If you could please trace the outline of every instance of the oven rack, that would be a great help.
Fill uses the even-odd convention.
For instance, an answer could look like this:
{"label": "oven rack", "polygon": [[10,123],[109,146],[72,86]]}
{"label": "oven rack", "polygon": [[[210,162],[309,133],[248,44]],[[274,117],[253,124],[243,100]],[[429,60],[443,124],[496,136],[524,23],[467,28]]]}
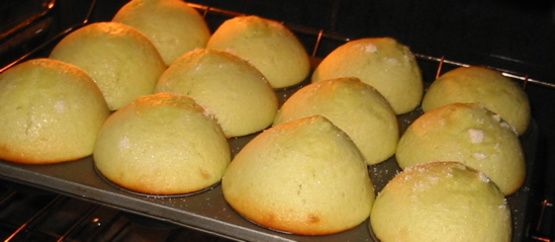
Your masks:
{"label": "oven rack", "polygon": [[[334,48],[353,39],[339,33],[310,27],[281,22],[297,35],[313,37],[312,40],[306,45],[308,53],[315,58],[322,58]],[[91,0],[87,13],[80,22],[68,27],[42,44],[0,69],[0,73],[27,58],[73,31],[87,24],[91,21],[92,14],[96,4],[96,0]],[[555,82],[549,82],[537,79],[528,75],[497,67],[491,66],[483,66],[498,71],[503,75],[523,82],[525,88],[528,84],[532,84],[555,89]],[[209,15],[217,15],[226,19],[238,16],[243,16],[249,14],[240,12],[213,7],[201,4],[188,2],[187,4],[201,13],[205,18]],[[413,53],[417,59],[435,62],[439,65],[436,73],[436,77],[440,75],[444,64],[449,64],[456,67],[467,67],[475,64],[465,63],[441,56],[433,56],[420,53]],[[49,11],[54,7],[55,1],[51,1],[48,6]],[[46,12],[38,16],[33,18],[33,21],[45,16]],[[25,28],[31,24],[28,21],[23,24]],[[325,43],[327,47],[322,47]],[[20,26],[18,29],[24,28]]]}
{"label": "oven rack", "polygon": [[[302,37],[304,43],[312,57],[317,58],[321,58],[338,46],[351,40],[351,38],[335,32],[330,32],[320,29],[286,23],[283,23],[299,37]],[[12,66],[25,60],[44,50],[47,46],[51,45],[69,33],[91,22],[92,12],[96,4],[96,0],[91,0],[88,13],[81,22],[68,27],[31,51],[30,51],[16,60],[5,66],[0,69],[0,73],[4,71]],[[534,85],[551,90],[555,90],[555,84],[537,79],[528,75],[497,67],[489,66],[485,67],[500,71],[503,75],[522,82],[525,89],[528,85]],[[443,56],[439,57],[418,53],[414,53],[418,60],[430,62],[436,65],[436,77],[439,76],[446,65],[452,67],[469,66],[474,64],[460,62]],[[198,10],[204,17],[215,16],[225,20],[237,16],[248,15],[245,13],[237,12],[195,3],[187,3],[192,7]],[[548,213],[552,210],[553,204],[551,200],[546,199],[541,202],[541,213],[537,222],[532,224],[538,225],[531,230],[542,231],[542,219],[545,219],[544,213]],[[551,241],[547,237],[531,235],[532,239],[539,241]]]}
{"label": "oven rack", "polygon": [[0,187],[0,237],[4,242],[23,241],[65,241],[69,242],[86,241],[149,241],[153,242],[172,241],[195,241],[218,242],[228,242],[228,240],[193,230],[187,230],[177,225],[166,223],[160,221],[138,216],[94,203],[90,203],[62,195],[42,191],[31,187],[9,182],[1,182]]}
{"label": "oven rack", "polygon": [[[323,29],[319,29],[293,24],[281,22],[285,25],[298,36],[312,36],[313,38],[312,43],[306,47],[312,46],[308,52],[312,57],[319,58],[325,57],[332,49],[325,49],[321,46],[326,42],[336,42],[330,46],[333,48],[352,40],[352,38],[343,35],[339,33],[326,31]],[[523,86],[525,87],[529,84],[533,84],[551,88],[555,88],[555,82],[548,82],[533,78],[528,75],[497,67],[480,65],[481,66],[499,71],[503,75],[507,77],[523,81]],[[419,53],[414,53],[417,59],[436,62],[438,66],[436,77],[440,75],[444,64],[449,64],[455,67],[466,67],[479,64],[474,64],[466,63],[447,58],[444,56],[437,57]],[[248,14],[240,12],[223,9],[195,3],[188,3],[188,5],[196,9],[205,17],[210,14],[219,15],[228,18],[239,16],[249,15]]]}
{"label": "oven rack", "polygon": [[[33,23],[37,21],[41,18],[50,13],[50,11],[54,8],[56,0],[48,0],[42,3],[40,7],[34,5],[34,11],[31,11],[30,15],[23,16],[24,19],[21,21],[14,21],[5,29],[0,33],[0,40],[6,39],[22,30],[27,28]],[[4,5],[0,9],[0,13],[5,14],[11,14],[10,10],[23,7],[22,5],[31,3],[24,1],[17,2],[13,1]]]}
{"label": "oven rack", "polygon": [[[91,21],[94,9],[96,5],[96,0],[90,0],[86,10],[86,14],[78,21],[68,26],[63,27],[61,30],[53,34],[47,39],[31,50],[27,51],[12,61],[5,65],[0,67],[0,73],[1,73],[15,65],[33,56],[46,49],[48,45],[52,45],[71,32],[87,24]],[[43,28],[48,28],[48,26],[40,26],[35,29],[33,28],[33,24],[42,20],[52,14],[58,3],[57,0],[48,0],[47,5],[47,10],[31,17],[30,19],[22,22],[5,34],[1,40],[12,45],[18,40],[17,35],[18,33],[25,32],[26,29],[30,29],[36,33],[47,31]],[[17,36],[13,39],[9,38],[13,36]]]}

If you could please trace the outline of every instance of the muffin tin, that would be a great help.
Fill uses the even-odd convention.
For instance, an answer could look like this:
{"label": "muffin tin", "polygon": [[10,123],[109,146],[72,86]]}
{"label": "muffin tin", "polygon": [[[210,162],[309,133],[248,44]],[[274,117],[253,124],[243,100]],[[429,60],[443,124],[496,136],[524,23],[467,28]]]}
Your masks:
{"label": "muffin tin", "polygon": [[[300,236],[277,232],[257,226],[238,215],[225,201],[219,184],[202,192],[183,196],[159,196],[145,195],[125,190],[103,179],[95,170],[92,157],[88,157],[80,160],[51,165],[23,165],[4,161],[0,162],[0,175],[8,179],[108,206],[115,208],[215,234],[232,239],[255,241],[376,241],[368,229],[368,220],[353,229],[341,233],[324,236]],[[538,138],[538,129],[533,121],[531,127],[521,138],[526,157],[528,173],[527,180],[523,187],[507,198],[512,211],[513,221],[513,241],[520,241],[523,236],[526,216],[531,190],[530,183],[533,176],[535,159],[534,155]],[[387,182],[400,171],[393,157],[377,165],[368,166],[376,191],[380,191]],[[253,135],[230,139],[232,152],[236,154],[255,134]],[[400,124],[404,130],[421,112],[419,109],[399,117]],[[278,92],[281,99],[286,98],[299,87]]]}

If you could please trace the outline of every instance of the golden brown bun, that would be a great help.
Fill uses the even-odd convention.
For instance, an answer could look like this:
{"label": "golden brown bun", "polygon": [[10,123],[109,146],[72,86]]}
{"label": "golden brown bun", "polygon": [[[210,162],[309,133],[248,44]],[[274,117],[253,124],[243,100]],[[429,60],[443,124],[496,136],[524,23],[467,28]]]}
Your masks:
{"label": "golden brown bun", "polygon": [[280,88],[294,85],[301,82],[308,76],[310,69],[309,57],[304,47],[299,41],[293,33],[288,30],[285,26],[278,22],[254,16],[239,16],[226,21],[214,32],[207,44],[207,48],[227,51],[240,57],[248,61],[263,73],[274,88]]}
{"label": "golden brown bun", "polygon": [[277,124],[304,117],[315,115],[322,115],[343,131],[347,133],[360,150],[368,164],[375,164],[385,160],[394,154],[399,137],[399,130],[396,115],[389,104],[375,89],[356,78],[339,78],[313,83],[304,87],[296,92],[284,103],[279,112],[274,123]]}
{"label": "golden brown bun", "polygon": [[93,148],[98,130],[110,113],[100,91],[91,78],[82,70],[72,65],[49,59],[34,59],[20,64],[0,74],[0,158],[21,163],[37,164],[54,163],[78,159],[92,154]]}
{"label": "golden brown bun", "polygon": [[391,38],[362,38],[364,39],[353,40],[339,47],[326,56],[313,73],[312,78],[312,82],[342,77],[356,77],[378,90],[389,102],[397,114],[406,113],[416,108],[420,103],[423,92],[423,84],[420,70],[414,56],[408,48],[395,40]]}
{"label": "golden brown bun", "polygon": [[330,234],[346,230],[363,222],[369,215],[374,198],[373,186],[362,156],[347,135],[321,116],[313,116],[278,125],[266,130],[248,143],[232,161],[222,180],[222,188],[225,199],[235,210],[248,219],[262,226],[276,230],[298,234],[313,235]]}
{"label": "golden brown bun", "polygon": [[73,64],[85,70],[97,84],[102,92],[110,109],[115,110],[130,103],[139,96],[151,94],[157,80],[166,67],[157,51],[150,41],[142,34],[131,27],[120,23],[108,22],[100,22],[91,24],[74,31],[59,42],[50,54],[51,58]]}
{"label": "golden brown bun", "polygon": [[476,104],[465,104],[455,103],[440,107],[425,113],[412,123],[402,136],[399,142],[396,154],[397,161],[402,168],[409,167],[421,163],[436,161],[457,161],[475,169],[483,172],[494,181],[504,194],[510,194],[514,192],[523,184],[525,176],[525,164],[522,149],[518,138],[507,123],[499,119],[497,115]]}
{"label": "golden brown bun", "polygon": [[173,95],[166,93],[141,97],[134,102],[111,115],[101,129],[94,151],[94,162],[101,174],[111,181],[123,187],[134,191],[151,194],[178,194],[194,192],[208,187],[218,182],[230,160],[230,148],[219,126],[215,121],[204,114],[204,110],[189,97]]}
{"label": "golden brown bun", "polygon": [[169,92],[181,95],[187,95],[191,97],[217,119],[227,137],[242,136],[262,130],[271,124],[277,111],[278,105],[277,98],[273,90],[264,77],[258,70],[245,61],[228,53],[214,50],[198,49],[187,53],[174,62],[161,76],[155,89],[158,92]]}
{"label": "golden brown bun", "polygon": [[522,134],[527,128],[531,117],[530,110],[530,106],[527,95],[517,84],[506,77],[502,76],[500,72],[480,67],[461,67],[448,72],[443,75],[433,82],[423,99],[422,106],[423,110],[426,111],[451,103],[480,103],[491,111],[497,113],[513,127],[518,134]]}
{"label": "golden brown bun", "polygon": [[383,242],[397,241],[410,242],[467,242],[471,241],[490,242],[509,242],[511,238],[511,215],[506,201],[503,195],[491,181],[483,174],[456,162],[433,162],[416,166],[405,170],[392,179],[378,195],[374,204],[370,218],[371,227],[375,235]]}
{"label": "golden brown bun", "polygon": [[207,25],[202,16],[194,9],[181,0],[132,0],[121,8],[114,17],[113,21],[123,23],[133,27],[140,31],[150,39],[161,55],[166,65],[169,65],[181,55],[193,49],[205,47],[210,36],[210,32]]}

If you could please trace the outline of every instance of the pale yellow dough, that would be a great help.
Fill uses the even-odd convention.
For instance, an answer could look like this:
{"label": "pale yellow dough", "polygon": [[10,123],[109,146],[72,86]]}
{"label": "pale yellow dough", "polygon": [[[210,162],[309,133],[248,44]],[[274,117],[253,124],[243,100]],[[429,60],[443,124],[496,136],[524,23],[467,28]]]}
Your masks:
{"label": "pale yellow dough", "polygon": [[239,16],[226,21],[213,33],[207,44],[207,48],[227,51],[240,57],[248,61],[263,73],[274,88],[281,88],[291,86],[301,82],[308,76],[310,69],[310,64],[308,55],[304,47],[292,32],[279,22],[254,16]]}
{"label": "pale yellow dough", "polygon": [[191,97],[217,119],[227,137],[242,136],[262,130],[271,124],[277,111],[278,103],[276,95],[264,76],[255,68],[244,60],[225,52],[213,50],[197,49],[187,53],[174,62],[162,75],[156,87],[156,92],[170,92],[181,95],[187,95]]}
{"label": "pale yellow dough", "polygon": [[507,77],[502,76],[499,72],[481,67],[461,67],[445,73],[433,82],[423,99],[422,106],[423,110],[427,111],[446,104],[458,102],[463,103],[480,103],[490,110],[498,114],[510,124],[518,134],[524,133],[528,127],[531,117],[529,101],[527,95],[521,87],[515,82]]}
{"label": "pale yellow dough", "polygon": [[131,26],[142,32],[150,39],[161,55],[166,65],[169,65],[181,55],[196,48],[201,48],[205,47],[210,35],[209,29],[203,17],[194,9],[185,2],[180,0],[133,0],[122,7],[114,16],[113,21],[123,23]]}
{"label": "pale yellow dough", "polygon": [[104,121],[109,115],[109,111],[100,91],[91,78],[82,70],[75,66],[49,59],[40,58],[24,62],[9,69],[0,75],[0,159],[21,163],[36,164],[55,163],[78,159],[92,154],[97,133]]}
{"label": "pale yellow dough", "polygon": [[507,123],[499,118],[499,116],[476,104],[464,104],[456,103],[440,107],[425,113],[414,121],[400,138],[396,154],[397,161],[402,168],[413,166],[417,164],[438,161],[457,161],[482,172],[492,179],[504,194],[510,194],[518,190],[524,182],[525,174],[525,163],[522,149],[518,138]]}
{"label": "pale yellow dough", "polygon": [[360,150],[368,164],[375,164],[385,160],[394,154],[399,137],[399,129],[396,115],[389,104],[375,89],[356,78],[339,78],[313,83],[304,87],[296,92],[284,103],[279,112],[274,123],[277,124],[304,117],[315,115],[322,115],[348,134]]}
{"label": "pale yellow dough", "polygon": [[420,103],[423,92],[423,84],[420,70],[414,56],[409,48],[398,42],[394,39],[386,37],[387,38],[364,38],[350,41],[345,44],[338,47],[325,57],[313,73],[312,78],[313,82],[342,77],[356,77],[375,88],[386,98],[393,108],[396,114],[400,114],[408,112],[416,108]]}
{"label": "pale yellow dough", "polygon": [[219,182],[230,160],[230,148],[224,135],[216,121],[205,115],[203,108],[196,104],[193,99],[183,96],[177,96],[166,93],[160,93],[155,95],[145,96],[140,98],[111,115],[101,129],[94,151],[94,163],[100,173],[114,183],[130,190],[148,194],[166,195],[190,193],[204,189]]}
{"label": "pale yellow dough", "polygon": [[512,227],[510,210],[503,195],[491,181],[483,174],[456,162],[433,162],[416,166],[405,170],[392,179],[378,195],[374,204],[370,219],[371,228],[378,239],[383,242],[394,242],[398,241],[409,242],[467,242],[471,241],[490,242],[511,242],[511,233]]}
{"label": "pale yellow dough", "polygon": [[297,234],[316,235],[335,233],[349,229],[363,222],[369,215],[374,198],[373,186],[362,156],[347,135],[321,116],[313,116],[278,125],[266,130],[247,144],[232,161],[222,180],[222,186],[224,197],[233,208],[246,218],[264,227]]}
{"label": "pale yellow dough", "polygon": [[100,22],[87,25],[71,33],[61,40],[51,52],[49,57],[73,64],[85,70],[98,85],[110,109],[115,110],[128,104],[140,96],[151,94],[159,77],[166,67],[156,49],[148,39],[138,31],[131,27],[120,23],[110,22]]}

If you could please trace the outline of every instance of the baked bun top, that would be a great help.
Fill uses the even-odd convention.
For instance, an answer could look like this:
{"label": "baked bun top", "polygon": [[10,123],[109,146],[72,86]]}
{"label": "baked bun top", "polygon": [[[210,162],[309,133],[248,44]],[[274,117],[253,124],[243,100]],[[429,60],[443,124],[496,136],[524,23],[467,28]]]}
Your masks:
{"label": "baked bun top", "polygon": [[384,38],[365,38],[350,41],[338,47],[325,57],[312,74],[312,82],[342,77],[355,77],[377,89],[388,100],[397,115],[408,112],[416,108],[420,103],[423,92],[423,84],[420,70],[414,56],[408,47],[391,38],[386,37]]}
{"label": "baked bun top", "polygon": [[97,133],[104,121],[109,116],[109,111],[100,91],[91,78],[82,70],[75,66],[54,60],[41,58],[27,61],[17,65],[0,74],[0,148],[0,158],[20,163],[37,164],[54,163],[78,159],[92,154]]}
{"label": "baked bun top", "polygon": [[361,154],[345,133],[321,116],[313,116],[278,125],[266,130],[248,143],[237,155],[231,163],[222,180],[223,194],[228,203],[243,216],[257,224],[275,230],[298,234],[313,235],[330,234],[346,230],[363,222],[369,215],[374,198],[373,186]]}
{"label": "baked bun top", "polygon": [[222,51],[203,49],[197,49],[187,53],[174,62],[161,76],[155,88],[156,92],[169,92],[181,95],[187,95],[191,97],[217,119],[227,137],[242,136],[262,130],[271,124],[277,111],[278,103],[276,95],[264,76],[254,67],[247,62],[231,54]]}
{"label": "baked bun top", "polygon": [[414,121],[400,138],[396,154],[397,161],[403,169],[417,164],[438,161],[457,161],[482,172],[492,179],[504,194],[510,194],[516,191],[523,184],[526,172],[523,152],[518,138],[509,125],[497,115],[477,104],[466,104],[454,103],[428,111]]}
{"label": "baked bun top", "polygon": [[210,35],[209,29],[203,17],[194,9],[181,0],[132,0],[121,8],[114,17],[113,21],[123,23],[133,27],[145,34],[154,45],[163,59],[166,65],[169,65],[181,55],[196,48],[201,48],[205,47]]}
{"label": "baked bun top", "polygon": [[143,34],[131,27],[120,23],[110,22],[100,22],[87,25],[71,33],[61,40],[51,52],[50,57],[78,66],[87,72],[97,84],[102,92],[110,109],[115,110],[130,103],[136,98],[140,96],[151,94],[160,75],[166,68],[157,50]]}
{"label": "baked bun top", "polygon": [[94,150],[94,163],[99,172],[110,181],[129,190],[148,194],[167,195],[191,193],[204,189],[218,182],[223,174],[230,160],[230,147],[219,125],[213,119],[206,115],[204,109],[188,97],[171,95],[166,92],[142,97],[112,114],[107,120],[100,131]]}
{"label": "baked bun top", "polygon": [[253,65],[263,73],[274,88],[281,88],[291,86],[301,82],[308,76],[310,69],[310,64],[308,55],[304,47],[292,32],[279,22],[255,16],[239,16],[226,21],[218,27],[209,40],[206,48],[227,51],[240,57],[246,60]]}
{"label": "baked bun top", "polygon": [[391,180],[378,195],[374,204],[370,218],[370,225],[374,233],[381,241],[432,242],[454,241],[459,242],[473,241],[506,242],[510,241],[512,225],[509,207],[503,195],[497,188],[484,174],[456,162],[433,162],[416,166],[406,169]]}
{"label": "baked bun top", "polygon": [[385,160],[394,154],[399,137],[399,129],[396,115],[387,101],[375,89],[356,78],[337,78],[313,83],[304,87],[293,94],[281,107],[274,123],[277,124],[304,117],[315,115],[321,115],[325,117],[342,130],[347,133],[360,150],[368,164],[375,164]]}
{"label": "baked bun top", "polygon": [[434,81],[423,98],[422,107],[424,112],[450,103],[480,103],[491,111],[497,113],[511,125],[519,135],[524,133],[528,127],[531,117],[529,100],[524,90],[508,77],[504,77],[500,72],[486,68],[473,66],[474,67],[461,67],[450,71],[444,74]]}

